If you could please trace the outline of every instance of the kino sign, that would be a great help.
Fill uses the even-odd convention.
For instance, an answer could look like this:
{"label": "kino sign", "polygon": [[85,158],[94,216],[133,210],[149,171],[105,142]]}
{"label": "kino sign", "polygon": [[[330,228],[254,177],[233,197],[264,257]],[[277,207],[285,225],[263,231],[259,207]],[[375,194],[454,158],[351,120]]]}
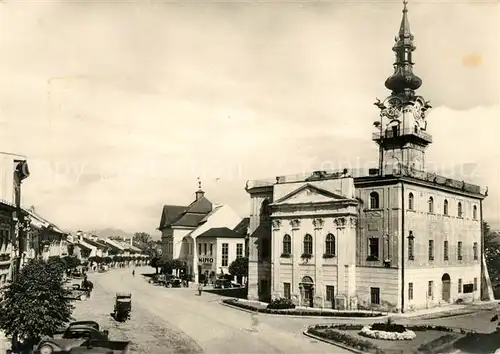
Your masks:
{"label": "kino sign", "polygon": [[213,263],[213,258],[201,258],[200,256],[199,261],[199,263]]}

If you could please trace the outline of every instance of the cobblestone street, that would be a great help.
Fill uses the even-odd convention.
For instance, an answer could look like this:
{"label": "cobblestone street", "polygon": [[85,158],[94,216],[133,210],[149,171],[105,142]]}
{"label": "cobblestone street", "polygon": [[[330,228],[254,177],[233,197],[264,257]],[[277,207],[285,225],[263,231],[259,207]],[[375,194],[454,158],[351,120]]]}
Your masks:
{"label": "cobblestone street", "polygon": [[[150,284],[139,274],[152,272],[152,267],[137,269],[135,278],[131,273],[132,269],[114,269],[106,273],[88,275],[90,280],[94,282],[95,287],[91,298],[83,302],[75,302],[74,318],[78,320],[94,319],[105,329],[110,330],[110,338],[116,340],[131,340],[133,353],[208,353],[212,354],[257,353],[331,353],[333,348],[328,344],[309,339],[302,334],[306,324],[321,322],[315,319],[307,319],[274,318],[265,315],[253,314],[229,308],[219,304],[221,298],[215,294],[204,293],[201,297],[196,295],[196,288],[176,288],[170,289]],[[122,324],[114,321],[110,315],[113,308],[115,292],[132,292],[132,319]],[[339,348],[334,348],[336,353],[349,353]]]}
{"label": "cobblestone street", "polygon": [[147,311],[141,311],[142,307],[132,297],[132,311],[131,320],[122,323],[114,320],[110,315],[113,309],[115,293],[108,288],[103,287],[100,280],[104,277],[108,278],[119,272],[123,273],[123,270],[113,270],[109,273],[105,274],[91,274],[88,278],[94,282],[95,287],[91,297],[85,301],[78,301],[74,302],[75,307],[74,316],[76,320],[95,320],[101,325],[103,329],[109,329],[111,340],[128,340],[132,342],[131,347],[131,353],[199,353],[203,352],[200,346],[193,340],[161,319],[161,318]]}

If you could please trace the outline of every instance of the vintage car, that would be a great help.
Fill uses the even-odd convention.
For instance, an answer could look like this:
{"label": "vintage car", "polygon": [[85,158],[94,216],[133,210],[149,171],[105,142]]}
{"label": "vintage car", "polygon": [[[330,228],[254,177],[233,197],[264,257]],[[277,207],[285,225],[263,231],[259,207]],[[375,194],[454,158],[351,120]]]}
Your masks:
{"label": "vintage car", "polygon": [[181,287],[182,285],[182,280],[179,278],[172,275],[166,275],[164,285],[167,287]]}
{"label": "vintage car", "polygon": [[124,321],[128,319],[130,319],[131,308],[131,294],[129,293],[116,293],[115,304],[113,314],[114,319],[118,321]]}
{"label": "vintage car", "polygon": [[71,299],[72,300],[79,300],[84,301],[87,299],[88,295],[88,290],[81,287],[80,284],[73,284],[70,286],[66,286],[66,290],[68,290],[68,293],[67,298]]}
{"label": "vintage car", "polygon": [[159,284],[161,285],[165,283],[165,275],[163,274],[156,274],[149,278],[149,283],[155,284]]}
{"label": "vintage car", "polygon": [[232,288],[232,282],[228,279],[220,278],[215,280],[214,287],[215,289],[219,289]]}
{"label": "vintage car", "polygon": [[84,278],[84,274],[82,272],[78,271],[75,271],[71,273],[71,277],[76,279],[80,279]]}
{"label": "vintage car", "polygon": [[108,338],[108,331],[100,331],[97,323],[93,321],[78,321],[70,324],[63,334],[61,338],[54,338],[44,339],[39,343],[35,352],[37,354],[46,354],[57,353],[62,354],[69,353],[74,354],[78,353],[97,354],[127,354],[130,342],[122,341],[110,341]]}

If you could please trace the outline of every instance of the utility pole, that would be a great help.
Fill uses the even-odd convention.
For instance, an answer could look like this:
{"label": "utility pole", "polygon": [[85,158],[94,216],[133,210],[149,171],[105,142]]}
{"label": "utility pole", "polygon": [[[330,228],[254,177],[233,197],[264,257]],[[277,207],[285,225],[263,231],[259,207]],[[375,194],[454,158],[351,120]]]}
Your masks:
{"label": "utility pole", "polygon": [[25,250],[25,242],[27,227],[26,223],[29,222],[29,217],[25,218],[21,205],[21,182],[29,176],[29,172],[28,165],[26,160],[14,160],[15,168],[13,173],[15,206],[15,236],[13,246],[15,253],[15,257],[14,270],[12,276],[12,281],[16,280],[20,271],[24,248]]}

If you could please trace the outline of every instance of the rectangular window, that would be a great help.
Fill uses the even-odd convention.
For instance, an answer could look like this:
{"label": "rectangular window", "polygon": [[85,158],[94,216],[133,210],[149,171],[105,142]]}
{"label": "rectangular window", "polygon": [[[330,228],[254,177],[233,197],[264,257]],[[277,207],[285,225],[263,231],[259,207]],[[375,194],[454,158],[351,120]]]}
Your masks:
{"label": "rectangular window", "polygon": [[207,255],[207,243],[204,243],[204,255]]}
{"label": "rectangular window", "polygon": [[210,251],[210,256],[213,256],[213,245],[214,244],[210,243],[209,251],[210,249],[209,253]]}
{"label": "rectangular window", "polygon": [[242,258],[243,256],[243,245],[242,243],[238,243],[236,246],[236,256],[237,260],[238,258]]}
{"label": "rectangular window", "polygon": [[228,243],[222,243],[222,266],[224,267],[228,266]]}
{"label": "rectangular window", "polygon": [[429,281],[428,284],[428,288],[427,295],[428,293],[428,298],[433,299],[433,290],[434,286],[433,281]]}
{"label": "rectangular window", "polygon": [[369,248],[368,252],[369,254],[369,258],[373,260],[378,260],[379,258],[379,239],[377,238],[370,238],[369,241]]}
{"label": "rectangular window", "polygon": [[411,231],[410,230],[410,235],[408,238],[408,260],[414,260],[414,238]]}
{"label": "rectangular window", "polygon": [[434,259],[434,240],[430,240],[428,241],[429,249],[428,251],[429,255],[429,261],[433,261]]}
{"label": "rectangular window", "polygon": [[329,301],[334,302],[335,296],[334,290],[334,286],[326,286],[326,301]]}
{"label": "rectangular window", "polygon": [[458,260],[462,260],[462,243],[463,242],[459,241],[457,247],[457,256]]}
{"label": "rectangular window", "polygon": [[444,241],[444,260],[447,261],[449,260],[448,242],[449,241]]}
{"label": "rectangular window", "polygon": [[478,243],[476,242],[474,242],[473,247],[473,254],[474,260],[478,260]]}
{"label": "rectangular window", "polygon": [[413,283],[409,283],[408,286],[408,300],[413,300]]}
{"label": "rectangular window", "polygon": [[371,287],[370,290],[371,300],[371,304],[379,305],[380,303],[380,288],[376,287]]}
{"label": "rectangular window", "polygon": [[477,291],[478,289],[478,278],[474,278],[473,281],[473,291]]}
{"label": "rectangular window", "polygon": [[472,293],[473,291],[473,284],[464,284],[463,287],[463,291],[464,295],[466,293]]}
{"label": "rectangular window", "polygon": [[200,243],[198,243],[198,255],[201,255],[202,253],[202,244]]}
{"label": "rectangular window", "polygon": [[462,278],[458,279],[458,293],[462,293],[462,279],[460,279]]}
{"label": "rectangular window", "polygon": [[287,282],[283,283],[284,294],[284,298],[289,299],[291,298],[291,287],[290,283],[285,283]]}

